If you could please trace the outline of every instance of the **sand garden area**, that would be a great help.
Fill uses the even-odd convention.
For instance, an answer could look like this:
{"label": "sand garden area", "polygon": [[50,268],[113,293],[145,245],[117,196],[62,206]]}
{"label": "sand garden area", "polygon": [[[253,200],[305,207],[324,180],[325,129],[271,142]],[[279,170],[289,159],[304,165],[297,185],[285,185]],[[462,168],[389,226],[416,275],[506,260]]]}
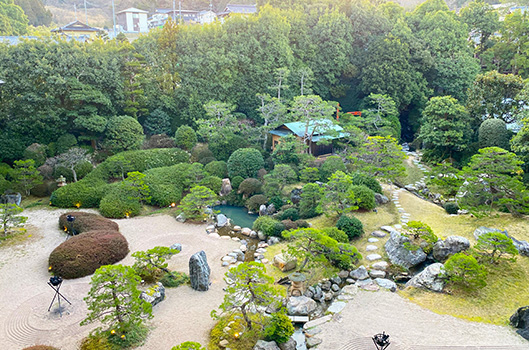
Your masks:
{"label": "sand garden area", "polygon": [[[76,350],[81,339],[87,335],[94,325],[80,327],[79,323],[86,315],[87,309],[83,300],[89,289],[90,276],[73,280],[64,280],[60,291],[71,302],[71,306],[63,302],[63,316],[59,317],[57,302],[49,313],[47,310],[55,292],[46,283],[51,275],[47,271],[49,253],[66,239],[66,234],[58,229],[58,217],[68,210],[30,210],[23,211],[28,220],[26,227],[31,237],[19,245],[9,244],[0,248],[0,279],[2,283],[0,289],[0,350],[16,350],[35,344],[53,345],[63,350]],[[188,285],[166,289],[166,299],[153,308],[152,330],[146,344],[140,349],[166,349],[185,341],[196,341],[206,345],[209,332],[214,323],[209,313],[222,302],[224,283],[223,279],[226,268],[221,267],[220,259],[226,254],[241,245],[233,241],[209,237],[205,232],[205,225],[194,225],[178,223],[172,216],[160,215],[117,220],[122,234],[127,238],[131,252],[150,249],[156,246],[169,246],[175,243],[182,243],[182,252],[169,259],[169,269],[189,273],[188,262],[191,255],[202,250],[206,252],[211,271],[211,286],[208,292],[196,292]],[[120,263],[131,266],[134,260],[130,254]]]}

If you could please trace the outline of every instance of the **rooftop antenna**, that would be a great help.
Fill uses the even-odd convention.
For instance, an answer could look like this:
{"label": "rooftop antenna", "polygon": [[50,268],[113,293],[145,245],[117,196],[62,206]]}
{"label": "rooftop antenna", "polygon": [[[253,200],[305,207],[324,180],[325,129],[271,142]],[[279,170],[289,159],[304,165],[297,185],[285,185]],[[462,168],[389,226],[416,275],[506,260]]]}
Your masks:
{"label": "rooftop antenna", "polygon": [[84,0],[85,16],[85,20],[86,22],[84,23],[88,24],[87,9],[87,5],[86,0]]}
{"label": "rooftop antenna", "polygon": [[112,10],[113,24],[113,28],[114,38],[116,38],[116,28],[115,11],[114,0],[112,0]]}

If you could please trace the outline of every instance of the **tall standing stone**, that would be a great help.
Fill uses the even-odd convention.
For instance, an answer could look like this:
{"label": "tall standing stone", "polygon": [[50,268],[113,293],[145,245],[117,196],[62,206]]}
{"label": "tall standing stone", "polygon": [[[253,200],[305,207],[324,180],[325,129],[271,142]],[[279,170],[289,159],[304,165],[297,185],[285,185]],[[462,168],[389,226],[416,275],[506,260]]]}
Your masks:
{"label": "tall standing stone", "polygon": [[201,251],[192,255],[189,261],[189,271],[191,286],[194,289],[198,291],[206,291],[209,289],[210,281],[210,274],[211,270],[207,262],[206,252]]}

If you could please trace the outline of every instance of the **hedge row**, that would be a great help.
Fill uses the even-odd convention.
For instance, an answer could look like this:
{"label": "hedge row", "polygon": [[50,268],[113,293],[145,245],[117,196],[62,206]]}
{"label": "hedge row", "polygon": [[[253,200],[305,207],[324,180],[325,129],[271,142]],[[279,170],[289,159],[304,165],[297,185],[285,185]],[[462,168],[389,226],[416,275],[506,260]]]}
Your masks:
{"label": "hedge row", "polygon": [[59,217],[59,228],[70,233],[71,225],[67,220],[67,216],[71,215],[75,217],[75,219],[72,225],[74,230],[76,234],[80,234],[85,232],[97,230],[114,231],[119,231],[119,227],[118,224],[110,220],[104,218],[99,215],[91,213],[81,212],[67,212]]}

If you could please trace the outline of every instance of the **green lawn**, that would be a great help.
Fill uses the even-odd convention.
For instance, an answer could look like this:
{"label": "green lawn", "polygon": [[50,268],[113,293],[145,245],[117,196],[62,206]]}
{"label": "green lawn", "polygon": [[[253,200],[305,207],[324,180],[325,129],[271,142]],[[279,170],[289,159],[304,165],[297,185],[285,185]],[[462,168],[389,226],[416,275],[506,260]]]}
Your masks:
{"label": "green lawn", "polygon": [[423,171],[418,168],[412,161],[411,158],[406,158],[403,163],[406,169],[406,176],[398,178],[396,182],[403,186],[410,184],[416,183],[417,181],[421,180],[424,175]]}
{"label": "green lawn", "polygon": [[[529,258],[520,256],[515,263],[504,262],[498,265],[488,267],[489,273],[487,280],[488,285],[477,293],[471,294],[455,291],[450,294],[433,293],[421,290],[408,290],[400,292],[403,296],[424,307],[441,314],[447,314],[470,320],[498,324],[507,324],[509,318],[517,308],[527,305],[529,300]],[[476,218],[468,215],[460,216],[450,216],[441,208],[433,204],[422,200],[407,192],[400,192],[400,203],[405,210],[411,214],[411,219],[422,221],[431,226],[434,231],[441,239],[451,235],[459,235],[468,238],[472,245],[476,243],[472,233],[477,227],[482,226],[505,229],[516,238],[523,240],[529,240],[528,223],[527,218],[515,218],[508,214],[501,213],[494,217]]]}

